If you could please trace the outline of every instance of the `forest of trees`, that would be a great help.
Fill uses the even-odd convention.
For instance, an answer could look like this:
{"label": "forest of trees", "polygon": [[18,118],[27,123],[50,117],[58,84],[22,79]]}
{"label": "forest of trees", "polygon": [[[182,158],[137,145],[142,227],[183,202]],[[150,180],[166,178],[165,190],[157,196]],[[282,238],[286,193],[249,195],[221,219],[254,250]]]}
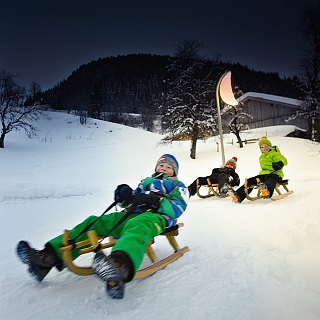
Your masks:
{"label": "forest of trees", "polygon": [[[170,89],[168,81],[169,75],[169,69],[173,57],[147,54],[131,54],[131,55],[103,58],[81,66],[66,79],[62,81],[52,88],[35,97],[43,104],[49,105],[52,109],[63,110],[85,110],[89,112],[89,116],[96,116],[102,112],[119,113],[160,113],[158,108],[163,96],[167,94]],[[239,64],[227,63],[220,61],[213,63],[220,68],[215,68],[215,78],[218,78],[226,70],[232,70],[233,85],[239,87],[243,92],[252,91],[272,94],[299,99],[302,94],[297,86],[298,78],[282,78],[276,73],[269,73],[255,71]],[[207,74],[213,65],[207,64]],[[35,101],[31,99],[27,102],[31,104]]]}

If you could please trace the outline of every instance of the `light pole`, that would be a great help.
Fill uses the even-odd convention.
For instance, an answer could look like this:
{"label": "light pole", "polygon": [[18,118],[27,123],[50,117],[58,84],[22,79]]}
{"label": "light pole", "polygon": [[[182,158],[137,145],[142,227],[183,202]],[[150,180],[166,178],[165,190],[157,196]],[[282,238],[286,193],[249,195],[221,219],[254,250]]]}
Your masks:
{"label": "light pole", "polygon": [[217,84],[216,91],[216,96],[218,115],[219,132],[220,138],[221,149],[222,157],[222,165],[225,165],[225,157],[223,139],[223,134],[221,117],[220,104],[220,97],[225,104],[229,105],[234,106],[238,105],[238,101],[234,98],[234,95],[232,90],[231,79],[231,72],[227,70],[220,78]]}

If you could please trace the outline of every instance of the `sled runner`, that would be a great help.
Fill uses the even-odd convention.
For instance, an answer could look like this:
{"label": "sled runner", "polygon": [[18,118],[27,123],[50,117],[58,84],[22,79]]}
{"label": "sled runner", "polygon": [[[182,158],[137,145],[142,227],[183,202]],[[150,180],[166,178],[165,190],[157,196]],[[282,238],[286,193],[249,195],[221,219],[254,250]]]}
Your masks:
{"label": "sled runner", "polygon": [[[207,180],[207,184],[205,185],[200,185],[199,182],[198,178],[196,187],[197,189],[197,193],[198,197],[202,198],[206,198],[214,196],[219,197],[221,197],[219,191],[219,189],[218,184],[212,184],[209,178]],[[202,188],[203,186],[202,191],[206,189],[207,189],[207,194],[201,194],[200,192],[201,186]]]}
{"label": "sled runner", "polygon": [[[258,177],[257,179],[257,184],[249,186],[248,184],[248,180],[246,178],[245,181],[245,185],[244,183],[245,188],[244,189],[246,196],[247,199],[253,201],[264,197],[263,196],[261,193],[261,190],[259,190],[257,185],[260,181]],[[290,191],[287,186],[289,180],[287,179],[285,180],[280,181],[282,182],[277,183],[275,189],[274,189],[277,193],[277,195],[274,195],[269,199],[274,200],[279,200],[286,197],[294,192],[292,191]],[[253,197],[248,194],[248,190],[252,188],[253,189],[257,189],[257,195],[254,197]],[[285,192],[283,193],[282,194],[280,188],[284,189]]]}
{"label": "sled runner", "polygon": [[[72,250],[74,247],[79,248],[82,255],[91,252],[97,252],[104,249],[112,247],[116,242],[116,240],[109,236],[109,241],[104,243],[99,241],[103,237],[98,237],[94,230],[87,231],[88,239],[74,244],[69,244],[68,241],[70,234],[69,230],[65,230],[63,237],[63,247],[59,250],[61,251],[63,260],[71,271],[79,275],[89,275],[93,274],[92,266],[85,267],[76,265],[73,260],[72,255]],[[151,246],[155,242],[154,238],[147,246],[146,252],[152,263],[151,265],[139,270],[136,274],[134,279],[138,279],[146,277],[164,268],[169,264],[175,261],[184,255],[190,249],[186,246],[180,249],[175,238],[178,234],[178,229],[184,225],[183,223],[178,223],[178,224],[165,230],[161,235],[165,236],[174,250],[172,254],[165,258],[158,261],[155,252]]]}

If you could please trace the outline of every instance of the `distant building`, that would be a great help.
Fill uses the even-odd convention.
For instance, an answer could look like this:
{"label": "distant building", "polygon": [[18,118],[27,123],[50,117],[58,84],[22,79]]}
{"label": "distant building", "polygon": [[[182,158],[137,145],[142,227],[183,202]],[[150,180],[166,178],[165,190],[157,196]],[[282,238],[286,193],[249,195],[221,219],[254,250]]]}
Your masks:
{"label": "distant building", "polygon": [[243,105],[242,112],[250,114],[253,118],[249,120],[248,124],[251,129],[262,127],[281,125],[294,125],[304,130],[308,130],[307,120],[303,118],[299,117],[289,122],[285,121],[291,116],[295,114],[298,109],[302,106],[304,102],[300,100],[267,94],[252,92],[247,92],[237,100]]}

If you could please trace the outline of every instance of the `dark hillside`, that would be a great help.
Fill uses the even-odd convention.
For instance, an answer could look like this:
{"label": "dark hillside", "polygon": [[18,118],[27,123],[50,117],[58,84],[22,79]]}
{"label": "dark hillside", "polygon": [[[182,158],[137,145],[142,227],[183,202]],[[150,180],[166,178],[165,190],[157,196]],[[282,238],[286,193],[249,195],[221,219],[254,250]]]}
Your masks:
{"label": "dark hillside", "polygon": [[[89,111],[89,116],[96,116],[102,111],[119,113],[123,112],[142,113],[146,110],[157,113],[157,105],[162,95],[168,93],[167,80],[168,76],[167,67],[170,63],[170,56],[165,56],[146,54],[133,54],[131,55],[102,58],[81,66],[66,79],[62,81],[52,88],[42,93],[42,101],[53,109],[80,110]],[[265,93],[301,99],[301,93],[296,85],[297,79],[293,78],[281,79],[277,73],[267,73],[250,69],[237,63],[221,63],[221,70],[231,70],[233,86],[237,86],[244,93],[249,91]]]}

